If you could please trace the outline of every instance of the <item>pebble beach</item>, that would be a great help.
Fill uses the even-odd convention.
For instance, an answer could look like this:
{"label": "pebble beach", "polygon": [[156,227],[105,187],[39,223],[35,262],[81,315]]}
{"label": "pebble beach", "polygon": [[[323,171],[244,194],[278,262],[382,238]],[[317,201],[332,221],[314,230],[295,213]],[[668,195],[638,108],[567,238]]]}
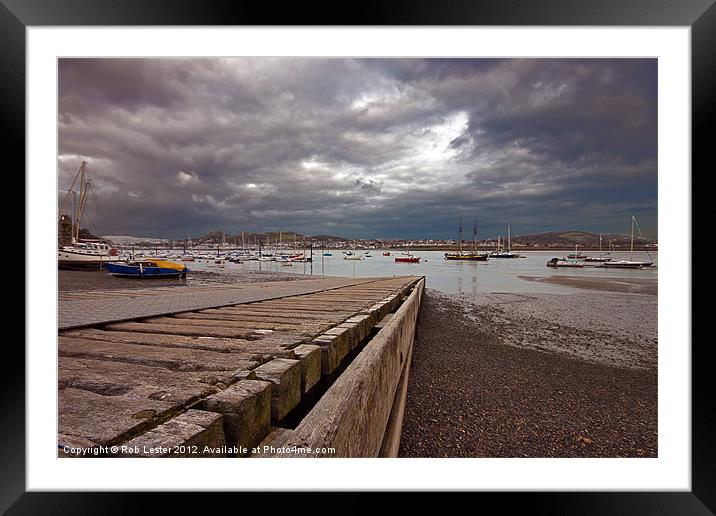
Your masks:
{"label": "pebble beach", "polygon": [[[421,308],[412,362],[400,452],[401,457],[657,457],[657,288],[648,288],[651,294],[624,293],[623,288],[609,288],[598,278],[569,294],[508,294],[504,293],[448,295],[427,288]],[[642,291],[647,287],[641,284],[633,288]]]}

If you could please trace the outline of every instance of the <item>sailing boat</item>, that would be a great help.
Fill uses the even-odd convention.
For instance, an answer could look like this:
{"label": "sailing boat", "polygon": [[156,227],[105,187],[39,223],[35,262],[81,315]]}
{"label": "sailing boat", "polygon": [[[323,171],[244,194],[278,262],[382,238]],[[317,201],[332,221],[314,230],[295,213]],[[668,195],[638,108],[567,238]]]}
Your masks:
{"label": "sailing boat", "polygon": [[87,205],[87,198],[90,191],[91,183],[87,176],[87,161],[82,161],[79,169],[60,207],[58,218],[58,224],[67,216],[62,213],[70,195],[78,195],[74,188],[79,179],[79,202],[74,211],[75,215],[72,225],[71,245],[60,246],[58,250],[58,267],[62,269],[89,268],[101,268],[102,265],[112,261],[118,261],[118,250],[101,241],[85,239],[80,240],[79,236],[81,219]]}
{"label": "sailing boat", "polygon": [[637,269],[651,267],[653,264],[650,253],[646,251],[651,261],[637,261],[633,260],[634,228],[636,226],[641,238],[641,233],[637,222],[635,216],[632,216],[631,225],[631,234],[630,255],[629,260],[612,260],[604,263],[603,267],[608,268],[618,268]]}
{"label": "sailing boat", "polygon": [[191,262],[195,261],[195,258],[192,252],[189,251],[191,243],[190,238],[188,233],[187,236],[184,252],[180,259],[185,262]]}
{"label": "sailing boat", "polygon": [[445,253],[444,256],[445,260],[458,260],[481,261],[487,261],[489,256],[488,253],[478,253],[476,248],[477,226],[476,216],[473,232],[473,251],[464,253],[462,249],[463,240],[462,239],[462,217],[460,217],[459,234],[460,251],[457,253]]}
{"label": "sailing boat", "polygon": [[508,248],[506,252],[500,244],[498,247],[499,248],[489,255],[494,258],[519,258],[520,256],[519,254],[511,252],[511,227],[508,223]]}
{"label": "sailing boat", "polygon": [[595,257],[589,256],[584,257],[584,262],[590,262],[594,263],[594,262],[602,264],[605,262],[612,261],[613,259],[610,252],[604,253],[602,251],[602,235],[600,232],[599,237],[599,256]]}
{"label": "sailing boat", "polygon": [[217,244],[217,253],[214,260],[215,264],[221,267],[225,267],[225,263],[228,259],[224,250],[226,246],[226,238],[225,233],[226,232],[222,231],[222,239],[221,244]]}
{"label": "sailing boat", "polygon": [[400,253],[405,256],[395,256],[393,260],[397,263],[419,263],[421,258],[419,256],[413,255],[409,247],[407,251]]}

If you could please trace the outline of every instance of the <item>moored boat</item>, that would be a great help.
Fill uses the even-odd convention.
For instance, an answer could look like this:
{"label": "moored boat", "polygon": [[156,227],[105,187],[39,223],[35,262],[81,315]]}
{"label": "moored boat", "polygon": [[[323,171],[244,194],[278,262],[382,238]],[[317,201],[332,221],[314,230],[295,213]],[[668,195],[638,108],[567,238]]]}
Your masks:
{"label": "moored boat", "polygon": [[502,244],[498,243],[498,248],[490,254],[490,257],[495,258],[520,258],[520,255],[511,251],[511,227],[508,223],[508,247],[506,251],[502,248]]}
{"label": "moored boat", "polygon": [[615,260],[613,261],[605,262],[602,267],[609,268],[636,269],[651,267],[653,264],[653,262],[638,261],[626,260]]}
{"label": "moored boat", "polygon": [[588,256],[584,258],[584,262],[601,263],[608,262],[613,260],[613,258],[609,256],[603,256],[601,255],[597,257]]}
{"label": "moored boat", "polygon": [[604,263],[602,267],[609,268],[636,269],[648,268],[653,266],[653,261],[649,252],[646,251],[651,261],[643,261],[633,260],[633,256],[634,248],[633,250],[634,238],[634,226],[636,226],[641,237],[641,233],[636,218],[632,215],[631,226],[631,233],[630,256],[630,260],[611,260]]}
{"label": "moored boat", "polygon": [[485,253],[478,253],[466,252],[464,253],[444,253],[444,260],[452,260],[475,261],[488,261],[489,255]]}
{"label": "moored boat", "polygon": [[419,263],[420,259],[420,257],[416,256],[405,256],[401,257],[395,257],[395,262],[408,263]]}
{"label": "moored boat", "polygon": [[[70,245],[66,245],[58,247],[58,267],[62,269],[73,269],[100,268],[110,262],[119,260],[119,251],[101,240],[80,239],[81,220],[87,206],[87,201],[91,187],[91,182],[88,178],[86,170],[87,162],[82,161],[79,169],[65,197],[60,206],[58,222],[69,219],[68,215],[62,215],[71,195],[79,195],[79,203],[76,210],[76,215],[72,221]],[[74,190],[75,184],[79,182],[79,193]]]}
{"label": "moored boat", "polygon": [[185,265],[165,260],[151,259],[149,260],[131,261],[123,263],[119,262],[115,262],[106,264],[106,268],[108,272],[115,276],[145,278],[176,277],[185,277],[188,269]]}
{"label": "moored boat", "polygon": [[476,245],[477,229],[477,224],[476,217],[473,232],[473,251],[463,252],[462,247],[462,219],[460,216],[459,233],[459,242],[460,248],[459,252],[450,252],[444,253],[444,259],[447,260],[476,261],[488,261],[489,253],[478,253]]}
{"label": "moored boat", "polygon": [[107,244],[102,242],[86,241],[79,241],[70,246],[62,246],[58,251],[58,266],[62,269],[74,269],[99,268],[111,262],[119,259],[118,251]]}
{"label": "moored boat", "polygon": [[584,267],[584,261],[571,258],[555,258],[550,259],[546,264],[547,267],[565,267],[580,268]]}
{"label": "moored boat", "polygon": [[611,252],[603,253],[602,250],[602,235],[600,232],[599,237],[599,256],[594,257],[592,256],[586,256],[583,258],[586,263],[596,263],[601,264],[599,266],[603,265],[606,262],[612,261],[614,259]]}

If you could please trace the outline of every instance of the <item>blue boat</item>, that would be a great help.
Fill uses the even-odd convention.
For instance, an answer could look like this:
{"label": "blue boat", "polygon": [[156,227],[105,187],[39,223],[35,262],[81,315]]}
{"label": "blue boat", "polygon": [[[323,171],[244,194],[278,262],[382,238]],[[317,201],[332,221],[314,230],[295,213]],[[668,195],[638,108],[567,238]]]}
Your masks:
{"label": "blue boat", "polygon": [[189,269],[184,265],[169,261],[150,259],[152,260],[130,261],[125,263],[117,262],[104,264],[107,271],[115,276],[145,278],[185,277]]}

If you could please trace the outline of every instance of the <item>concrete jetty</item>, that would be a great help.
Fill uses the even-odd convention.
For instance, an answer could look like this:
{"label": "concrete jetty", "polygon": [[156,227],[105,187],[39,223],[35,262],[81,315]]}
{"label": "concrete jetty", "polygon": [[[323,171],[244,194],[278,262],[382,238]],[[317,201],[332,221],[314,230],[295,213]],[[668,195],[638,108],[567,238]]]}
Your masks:
{"label": "concrete jetty", "polygon": [[58,454],[62,457],[221,457],[312,456],[355,457],[396,456],[415,325],[425,280],[421,277],[406,276],[387,278],[332,278],[236,285],[61,293],[58,342],[59,402]]}

